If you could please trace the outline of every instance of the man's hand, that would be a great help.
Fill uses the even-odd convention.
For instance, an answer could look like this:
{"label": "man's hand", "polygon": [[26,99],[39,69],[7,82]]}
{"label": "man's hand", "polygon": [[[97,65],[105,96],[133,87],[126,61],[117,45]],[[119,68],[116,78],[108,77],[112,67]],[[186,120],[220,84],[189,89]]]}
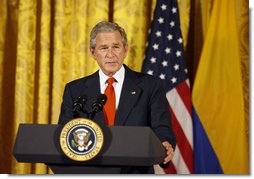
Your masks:
{"label": "man's hand", "polygon": [[162,144],[165,148],[167,152],[166,154],[168,155],[164,158],[163,164],[165,164],[172,160],[172,159],[174,155],[174,150],[171,144],[168,143],[170,142],[165,141],[163,142],[162,143]]}

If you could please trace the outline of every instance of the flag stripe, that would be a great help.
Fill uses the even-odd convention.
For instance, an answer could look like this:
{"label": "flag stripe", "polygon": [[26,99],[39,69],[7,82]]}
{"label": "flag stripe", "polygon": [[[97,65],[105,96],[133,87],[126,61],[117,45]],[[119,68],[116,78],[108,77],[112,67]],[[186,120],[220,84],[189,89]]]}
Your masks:
{"label": "flag stripe", "polygon": [[188,110],[185,108],[183,107],[185,106],[183,102],[176,89],[174,88],[166,94],[168,101],[177,118],[179,123],[183,129],[183,131],[191,146],[192,149],[193,147],[193,139],[192,124],[192,120]]}
{"label": "flag stripe", "polygon": [[193,117],[192,115],[194,130],[194,148],[195,146],[194,155],[194,173],[197,174],[222,174],[223,172],[222,167],[221,169],[220,163],[212,146],[199,118],[195,110],[194,106],[193,105],[192,111]]}
{"label": "flag stripe", "polygon": [[154,165],[154,169],[156,172],[156,174],[165,174],[165,171],[158,165]]}
{"label": "flag stripe", "polygon": [[171,162],[168,168],[165,168],[163,169],[166,174],[176,174],[177,172],[173,162]]}
{"label": "flag stripe", "polygon": [[184,160],[183,161],[183,156],[181,154],[179,150],[178,145],[176,145],[175,151],[175,155],[180,157],[173,157],[172,162],[173,160],[174,165],[178,166],[182,166],[181,167],[177,167],[176,169],[177,173],[186,174],[190,174],[190,171],[189,171],[187,166]]}
{"label": "flag stripe", "polygon": [[191,173],[194,171],[193,166],[193,155],[188,153],[188,151],[192,151],[192,148],[185,135],[184,132],[175,116],[174,112],[171,107],[170,110],[171,108],[172,124],[174,127],[174,131],[177,135],[177,145],[181,153],[181,155],[186,164],[188,168]]}
{"label": "flag stripe", "polygon": [[176,87],[177,91],[183,102],[190,115],[191,117],[192,115],[192,105],[191,100],[190,89],[187,83],[188,80],[184,81],[186,82],[183,82]]}

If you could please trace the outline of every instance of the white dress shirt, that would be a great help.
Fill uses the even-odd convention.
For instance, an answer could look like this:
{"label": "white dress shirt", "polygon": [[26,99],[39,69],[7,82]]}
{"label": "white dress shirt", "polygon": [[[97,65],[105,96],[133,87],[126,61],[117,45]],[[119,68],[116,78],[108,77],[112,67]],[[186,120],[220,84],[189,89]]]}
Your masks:
{"label": "white dress shirt", "polygon": [[[116,103],[116,109],[118,108],[120,97],[122,89],[124,79],[125,75],[125,68],[122,66],[119,71],[118,71],[112,76],[115,78],[116,82],[113,83],[114,91],[115,89]],[[107,85],[107,80],[109,77],[103,73],[103,72],[100,68],[99,72],[100,84],[100,90],[103,95],[104,93],[106,88],[108,84]]]}

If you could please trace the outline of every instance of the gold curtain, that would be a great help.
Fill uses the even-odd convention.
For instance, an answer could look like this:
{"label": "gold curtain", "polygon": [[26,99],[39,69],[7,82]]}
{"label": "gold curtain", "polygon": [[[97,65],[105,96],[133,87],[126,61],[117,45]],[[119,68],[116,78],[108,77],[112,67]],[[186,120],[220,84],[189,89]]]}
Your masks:
{"label": "gold curtain", "polygon": [[[102,0],[97,0],[91,1],[85,0],[29,0],[2,0],[0,3],[0,64],[0,102],[1,106],[0,110],[1,152],[0,173],[7,173],[24,174],[35,173],[40,174],[47,173],[51,173],[44,164],[30,164],[18,163],[12,155],[12,150],[19,123],[50,124],[56,124],[58,119],[64,86],[67,82],[90,74],[98,69],[97,65],[91,57],[89,50],[89,34],[93,26],[98,22],[102,20],[109,20],[110,16],[117,17],[113,19],[125,28],[130,41],[130,54],[126,61],[127,64],[137,70],[141,69],[144,48],[147,34],[152,14],[150,5],[156,1],[141,0],[133,3],[126,1],[128,5],[128,11],[122,1]],[[139,35],[138,40],[134,40],[134,36],[133,31],[135,27],[141,29]],[[132,28],[130,24],[123,23],[124,17],[134,24],[140,24],[138,20],[142,20],[141,25],[137,25]],[[127,12],[131,17],[125,17]],[[123,11],[121,15],[116,13]]]}
{"label": "gold curtain", "polygon": [[[123,26],[126,30],[129,42],[130,50],[125,62],[129,66],[133,69],[139,71],[141,70],[147,36],[153,14],[153,10],[157,0],[94,0],[92,1],[84,0],[2,0],[0,2],[0,173],[27,174],[34,173],[39,174],[52,173],[44,164],[30,164],[18,163],[12,155],[13,146],[19,123],[49,124],[56,124],[60,110],[64,85],[68,82],[72,80],[92,73],[98,69],[97,65],[91,57],[89,50],[89,34],[91,29],[98,21],[105,20],[113,20]],[[181,24],[185,48],[189,37],[194,34],[189,33],[190,10],[193,0],[178,0],[180,11]],[[239,16],[239,26],[244,33],[247,30],[245,25],[248,19],[245,7],[242,1],[238,0],[239,6],[238,12]],[[244,41],[246,33],[240,36],[243,60],[243,70],[248,69],[248,45]],[[245,83],[248,83],[248,77],[245,77]],[[244,94],[248,94],[248,89],[247,87]]]}
{"label": "gold curtain", "polygon": [[89,54],[88,48],[89,42],[89,33],[92,27],[99,21],[108,19],[108,8],[109,0],[90,1],[76,0],[65,1],[61,0],[33,0],[29,1],[25,0],[6,0],[0,2],[0,13],[1,17],[0,26],[0,60],[1,64],[0,71],[1,78],[0,79],[0,100],[1,106],[0,110],[1,152],[0,173],[8,173],[25,174],[34,173],[41,174],[50,172],[44,164],[31,164],[17,163],[12,154],[12,150],[18,127],[20,123],[56,124],[58,119],[62,97],[63,89],[66,82],[94,72],[97,68],[96,64]]}

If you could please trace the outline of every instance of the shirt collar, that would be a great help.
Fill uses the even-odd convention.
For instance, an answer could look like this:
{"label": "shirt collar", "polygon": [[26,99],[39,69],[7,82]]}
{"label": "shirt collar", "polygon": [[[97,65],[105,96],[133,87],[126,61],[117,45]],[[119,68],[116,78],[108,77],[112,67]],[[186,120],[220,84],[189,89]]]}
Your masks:
{"label": "shirt collar", "polygon": [[[118,83],[123,83],[124,78],[125,74],[125,69],[123,65],[122,66],[113,76]],[[100,81],[101,82],[104,84],[106,84],[106,82],[109,77],[110,76],[105,75],[101,69],[99,69],[99,73]]]}

